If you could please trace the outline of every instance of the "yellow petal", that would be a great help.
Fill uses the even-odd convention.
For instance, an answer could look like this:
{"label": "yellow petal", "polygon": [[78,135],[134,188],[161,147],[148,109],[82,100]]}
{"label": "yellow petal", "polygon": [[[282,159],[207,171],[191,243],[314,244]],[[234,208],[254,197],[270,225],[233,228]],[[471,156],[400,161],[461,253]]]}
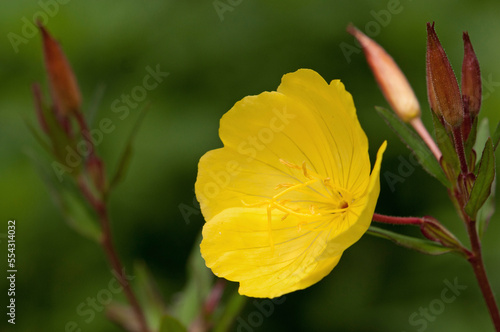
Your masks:
{"label": "yellow petal", "polygon": [[[340,254],[336,256],[326,256],[320,261],[316,260],[326,248],[328,240],[328,233],[325,219],[309,225],[308,229],[298,227],[300,220],[294,216],[289,216],[285,221],[281,220],[283,214],[279,212],[272,212],[272,239],[274,246],[270,247],[270,235],[266,210],[258,208],[231,208],[223,211],[204,225],[203,232],[203,240],[201,244],[201,252],[208,266],[217,275],[226,279],[240,282],[239,294],[255,297],[277,297],[298,289],[302,289],[318,281],[331,271],[340,258]],[[314,227],[324,229],[316,232]],[[325,271],[324,265],[329,266]]]}
{"label": "yellow petal", "polygon": [[[204,216],[208,220],[226,208],[243,206],[242,202],[255,203],[258,199],[269,198],[276,194],[275,187],[282,183],[298,183],[299,172],[280,163],[280,159],[298,165],[306,164],[308,168],[325,178],[330,178],[333,185],[346,189],[356,195],[363,194],[368,183],[370,168],[366,136],[358,123],[350,94],[346,92],[342,84],[336,80],[329,85],[316,73],[310,70],[300,70],[295,73],[285,75],[278,90],[284,92],[266,92],[256,96],[249,96],[239,102],[221,119],[220,134],[225,148],[208,152],[200,161],[196,192]],[[308,95],[300,93],[309,85]],[[317,191],[323,190],[317,187]]]}
{"label": "yellow petal", "polygon": [[380,189],[379,177],[382,155],[386,147],[385,141],[379,150],[366,192],[362,199],[350,209],[344,219],[339,215],[320,217],[302,226],[306,219],[291,215],[283,221],[284,212],[271,211],[271,225],[265,208],[232,208],[226,209],[207,222],[203,229],[203,240],[201,244],[201,252],[208,266],[217,276],[240,282],[239,294],[255,297],[277,297],[296,290],[303,289],[319,281],[336,266],[344,250],[357,241],[366,231],[370,224]]}
{"label": "yellow petal", "polygon": [[240,294],[256,297],[274,297],[310,286],[325,277],[338,262],[343,252],[365,233],[370,224],[380,190],[379,177],[381,159],[386,144],[381,145],[371,176],[367,137],[359,125],[351,95],[346,92],[342,83],[333,80],[329,85],[314,71],[303,69],[284,76],[277,92],[267,92],[240,100],[221,120],[220,135],[225,147],[207,153],[200,159],[196,192],[206,223],[203,229],[202,254],[207,264],[217,276],[240,282]]}

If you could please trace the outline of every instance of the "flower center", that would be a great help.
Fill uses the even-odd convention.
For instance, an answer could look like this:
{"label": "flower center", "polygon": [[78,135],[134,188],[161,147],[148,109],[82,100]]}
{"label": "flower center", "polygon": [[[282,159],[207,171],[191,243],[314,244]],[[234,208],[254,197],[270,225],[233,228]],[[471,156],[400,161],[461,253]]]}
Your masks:
{"label": "flower center", "polygon": [[300,221],[296,228],[299,232],[305,228],[318,231],[325,229],[330,225],[309,227],[310,224],[316,221],[323,220],[325,216],[332,215],[340,215],[343,219],[350,204],[354,202],[355,200],[350,192],[340,187],[333,185],[330,178],[321,176],[307,168],[305,161],[300,166],[280,158],[280,162],[291,169],[300,170],[305,179],[302,181],[297,178],[298,183],[279,183],[274,190],[282,190],[269,199],[253,204],[242,203],[249,207],[265,206],[267,211],[269,238],[271,248],[274,250],[274,242],[272,236],[272,210],[278,210],[284,213],[281,219],[283,222],[288,216],[293,215],[299,217]]}

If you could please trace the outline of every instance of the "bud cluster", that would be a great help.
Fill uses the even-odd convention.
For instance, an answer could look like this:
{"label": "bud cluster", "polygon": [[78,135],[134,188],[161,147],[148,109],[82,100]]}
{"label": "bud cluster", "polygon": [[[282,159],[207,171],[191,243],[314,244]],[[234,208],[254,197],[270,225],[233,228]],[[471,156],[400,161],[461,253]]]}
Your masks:
{"label": "bud cluster", "polygon": [[58,161],[57,165],[68,168],[65,156],[68,150],[76,150],[76,146],[85,143],[85,161],[74,168],[77,172],[67,172],[76,178],[82,175],[89,179],[94,191],[103,194],[106,189],[106,185],[103,162],[96,154],[93,142],[90,138],[88,126],[81,110],[81,96],[75,75],[66,57],[59,44],[49,33],[43,25],[39,23],[38,25],[41,32],[45,67],[47,73],[50,93],[52,102],[49,107],[44,104],[41,90],[38,84],[33,85],[33,92],[38,121],[43,132],[49,139],[50,153]]}
{"label": "bud cluster", "polygon": [[[390,126],[395,130],[406,144],[415,152],[423,148],[433,151],[435,160],[419,160],[420,164],[447,187],[449,195],[459,214],[471,230],[479,215],[479,211],[494,194],[492,188],[495,176],[495,164],[494,151],[500,140],[500,129],[482,146],[476,146],[476,138],[481,130],[481,136],[487,137],[489,132],[478,126],[478,117],[481,106],[482,93],[479,63],[467,32],[463,32],[464,55],[461,73],[461,83],[458,82],[448,58],[438,38],[433,23],[427,23],[426,72],[427,94],[434,121],[435,138],[431,137],[420,118],[421,114],[416,97],[404,75],[394,61],[381,46],[352,26],[347,29],[360,42],[377,82],[389,104],[399,119],[386,112],[379,112]],[[435,220],[427,218],[422,224],[421,232],[429,239],[449,248],[462,248],[455,238]],[[482,156],[476,156],[475,148],[482,149]],[[484,217],[482,223],[487,223],[488,217]],[[405,123],[409,123],[414,130],[408,127]]]}

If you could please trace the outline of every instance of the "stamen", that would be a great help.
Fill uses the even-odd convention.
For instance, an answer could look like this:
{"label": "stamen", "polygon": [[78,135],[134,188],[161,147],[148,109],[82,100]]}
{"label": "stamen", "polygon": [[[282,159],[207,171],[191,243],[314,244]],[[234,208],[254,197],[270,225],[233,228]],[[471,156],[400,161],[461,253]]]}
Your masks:
{"label": "stamen", "polygon": [[301,183],[291,186],[274,196],[273,196],[272,200],[274,200],[286,194],[287,193],[300,188],[309,186],[310,185],[318,181],[317,179],[313,179],[304,183]]}
{"label": "stamen", "polygon": [[268,200],[256,203],[246,203],[245,201],[241,200],[241,203],[246,207],[258,207],[266,204],[270,201]]}
{"label": "stamen", "polygon": [[[325,178],[308,169],[305,161],[299,166],[283,159],[279,159],[280,163],[291,169],[300,170],[307,180],[303,182],[297,178],[298,183],[279,183],[273,190],[281,190],[270,198],[257,203],[250,204],[242,201],[242,204],[247,207],[257,207],[266,206],[268,228],[269,244],[272,254],[274,254],[275,247],[273,235],[272,212],[274,209],[282,212],[281,221],[285,220],[291,215],[299,218],[297,226],[297,230],[300,232],[305,229],[312,231],[321,231],[326,230],[332,227],[332,219],[324,217],[329,216],[337,220],[346,218],[346,210],[354,200],[351,193],[343,188],[333,185],[330,177]],[[290,206],[291,199],[279,199],[293,191],[299,191],[307,195],[299,198]],[[308,201],[314,203],[315,200],[307,197],[309,190],[322,196],[318,204],[310,204],[308,207],[303,205]],[[309,187],[320,181],[321,181],[329,196],[319,193],[318,188]],[[331,197],[326,203],[323,199],[328,197]],[[338,228],[341,224],[336,223]]]}
{"label": "stamen", "polygon": [[311,179],[313,178],[309,176],[308,173],[306,165],[306,164],[305,160],[302,164],[302,168],[304,176],[309,179]]}
{"label": "stamen", "polygon": [[284,165],[290,168],[295,169],[300,169],[302,168],[297,165],[292,163],[291,163],[283,159],[279,159],[280,162]]}
{"label": "stamen", "polygon": [[293,184],[289,183],[282,183],[280,184],[279,184],[273,189],[277,190],[283,188],[288,188],[294,186]]}

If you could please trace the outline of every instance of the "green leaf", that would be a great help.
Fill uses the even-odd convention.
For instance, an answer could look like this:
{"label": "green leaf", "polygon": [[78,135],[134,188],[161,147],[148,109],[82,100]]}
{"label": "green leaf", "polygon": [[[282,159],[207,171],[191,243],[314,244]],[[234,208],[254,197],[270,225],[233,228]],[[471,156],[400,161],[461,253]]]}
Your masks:
{"label": "green leaf", "polygon": [[458,157],[454,147],[454,144],[448,133],[446,129],[437,116],[434,112],[431,112],[433,117],[433,122],[435,131],[436,141],[437,144],[442,153],[443,157],[442,158],[451,169],[454,174],[460,174],[460,165]]}
{"label": "green leaf", "polygon": [[483,205],[479,210],[477,214],[477,221],[478,233],[481,238],[487,229],[489,222],[495,211],[495,203],[496,181],[496,175],[491,186],[491,194]]}
{"label": "green leaf", "polygon": [[134,288],[142,308],[145,314],[148,324],[153,330],[158,331],[160,322],[167,309],[167,308],[162,298],[158,287],[151,273],[144,262],[138,262],[134,264],[134,270],[136,278],[134,281]]}
{"label": "green leaf", "polygon": [[102,102],[105,90],[106,90],[106,85],[102,83],[96,87],[94,92],[89,103],[89,106],[87,107],[86,116],[87,122],[89,126],[89,127],[93,127],[94,122],[96,118],[99,108],[99,107]]}
{"label": "green leaf", "polygon": [[411,150],[415,153],[418,161],[427,172],[436,178],[448,188],[452,187],[439,163],[434,156],[423,140],[417,135],[391,111],[380,107],[376,107],[377,112],[396,133],[407,146]]}
{"label": "green leaf", "polygon": [[160,332],[187,332],[187,329],[183,324],[173,317],[168,315],[165,315],[161,320],[159,331]]}
{"label": "green leaf", "polygon": [[483,205],[491,193],[491,188],[495,175],[495,159],[492,141],[489,137],[485,145],[482,155],[478,171],[477,177],[472,188],[469,199],[465,207],[465,212],[474,220],[476,219],[476,215],[478,211]]}
{"label": "green leaf", "polygon": [[200,233],[194,245],[188,261],[188,281],[180,296],[179,300],[174,309],[174,316],[180,320],[184,325],[188,326],[199,314],[208,295],[211,291],[214,279],[213,273],[206,267],[204,259],[202,258],[199,245],[201,242],[202,237]]}
{"label": "green leaf", "polygon": [[140,113],[125,145],[125,148],[121,156],[116,170],[112,179],[110,183],[110,189],[114,188],[119,183],[124,180],[126,172],[129,166],[133,150],[132,145],[133,141],[144,118],[148,108],[149,104],[142,109]]}
{"label": "green leaf", "polygon": [[101,237],[101,230],[95,214],[83,199],[80,193],[69,181],[59,181],[53,172],[47,168],[46,164],[41,162],[32,152],[28,152],[28,156],[32,159],[34,165],[38,173],[47,187],[50,194],[56,206],[60,209],[67,224],[81,235],[94,241],[98,242]]}
{"label": "green leaf", "polygon": [[400,246],[410,249],[415,250],[422,253],[430,255],[439,255],[451,252],[454,252],[454,250],[440,245],[434,242],[428,240],[416,238],[396,233],[380,228],[371,225],[366,233],[371,235],[389,240]]}
{"label": "green leaf", "polygon": [[[48,131],[47,136],[50,138],[53,150],[54,155],[63,163],[65,162],[65,157],[67,153],[66,147],[76,150],[77,138],[70,138],[66,133],[57,119],[55,112],[51,108],[47,107],[42,107],[42,112],[46,122]],[[79,168],[83,165],[80,164],[77,168]]]}
{"label": "green leaf", "polygon": [[72,193],[68,191],[62,191],[60,194],[62,211],[68,225],[83,236],[95,241],[99,242],[101,238],[101,230],[96,220],[96,216],[82,200],[81,197],[77,197]]}
{"label": "green leaf", "polygon": [[29,130],[32,134],[33,136],[36,140],[47,153],[49,155],[53,154],[52,153],[51,147],[49,145],[42,137],[40,134],[30,122],[25,118],[23,118],[24,121]]}
{"label": "green leaf", "polygon": [[492,136],[492,140],[494,145],[494,151],[497,148],[500,141],[500,122],[499,122]]}
{"label": "green leaf", "polygon": [[471,169],[471,165],[475,164],[476,154],[472,151],[475,146],[476,141],[478,133],[478,118],[476,117],[473,121],[469,135],[467,139],[464,144],[465,154],[467,158],[467,163]]}
{"label": "green leaf", "polygon": [[478,126],[477,135],[476,141],[474,145],[474,149],[477,153],[478,155],[482,155],[486,142],[490,137],[489,122],[487,118],[484,118]]}

